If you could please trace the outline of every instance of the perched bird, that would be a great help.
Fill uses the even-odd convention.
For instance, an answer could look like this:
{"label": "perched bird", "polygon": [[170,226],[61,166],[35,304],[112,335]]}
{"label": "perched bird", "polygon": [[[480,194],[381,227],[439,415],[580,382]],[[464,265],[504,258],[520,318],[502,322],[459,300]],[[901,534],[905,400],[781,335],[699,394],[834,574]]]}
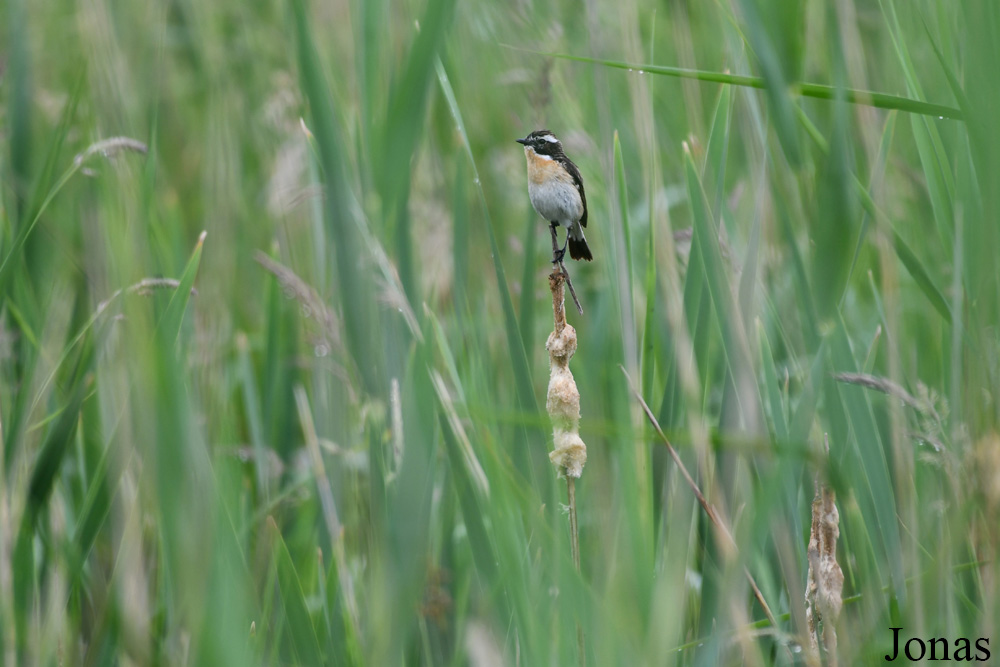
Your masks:
{"label": "perched bird", "polygon": [[515,140],[524,146],[527,165],[529,197],[534,209],[549,222],[554,240],[558,225],[567,228],[567,242],[555,254],[552,262],[561,262],[568,246],[570,257],[576,260],[584,259],[589,261],[593,259],[583,232],[587,224],[587,205],[582,177],[578,168],[565,154],[559,141],[550,131],[542,129],[532,132],[524,138]]}

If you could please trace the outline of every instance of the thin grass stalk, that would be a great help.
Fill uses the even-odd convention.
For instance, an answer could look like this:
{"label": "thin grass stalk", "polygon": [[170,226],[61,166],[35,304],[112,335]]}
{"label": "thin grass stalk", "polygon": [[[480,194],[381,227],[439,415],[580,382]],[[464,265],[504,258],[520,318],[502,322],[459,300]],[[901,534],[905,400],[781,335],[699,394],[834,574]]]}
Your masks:
{"label": "thin grass stalk", "polygon": [[[565,475],[567,486],[571,540],[571,554],[577,574],[581,574],[581,566],[579,542],[579,532],[577,514],[575,488],[575,478]],[[576,624],[578,656],[580,667],[585,667],[586,663],[585,645],[582,625],[578,619]]]}
{"label": "thin grass stalk", "polygon": [[[793,82],[788,85],[788,94],[833,101],[841,94],[846,103],[882,109],[895,109],[915,114],[962,121],[966,118],[961,110],[947,105],[925,102],[915,99],[875,91],[861,90],[808,82]],[[669,76],[677,78],[733,85],[763,90],[767,90],[767,82],[764,77],[760,77],[659,65],[634,63],[566,54],[545,52],[504,45],[508,48],[550,58],[556,58],[635,72]]]}

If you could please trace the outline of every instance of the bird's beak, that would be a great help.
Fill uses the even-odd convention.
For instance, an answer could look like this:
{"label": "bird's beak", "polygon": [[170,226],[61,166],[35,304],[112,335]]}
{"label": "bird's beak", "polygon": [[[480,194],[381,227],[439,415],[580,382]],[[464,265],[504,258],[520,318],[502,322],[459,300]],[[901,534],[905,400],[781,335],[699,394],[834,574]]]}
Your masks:
{"label": "bird's beak", "polygon": [[527,145],[527,138],[522,138],[524,139],[516,139],[515,141],[523,145]]}

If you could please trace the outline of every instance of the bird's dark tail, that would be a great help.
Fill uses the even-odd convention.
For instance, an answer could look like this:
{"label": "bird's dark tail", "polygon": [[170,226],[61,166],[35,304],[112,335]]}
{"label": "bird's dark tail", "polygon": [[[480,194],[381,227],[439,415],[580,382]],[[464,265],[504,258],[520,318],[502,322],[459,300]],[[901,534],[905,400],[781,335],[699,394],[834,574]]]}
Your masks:
{"label": "bird's dark tail", "polygon": [[568,230],[567,236],[569,253],[572,259],[592,261],[593,257],[579,223],[577,223]]}

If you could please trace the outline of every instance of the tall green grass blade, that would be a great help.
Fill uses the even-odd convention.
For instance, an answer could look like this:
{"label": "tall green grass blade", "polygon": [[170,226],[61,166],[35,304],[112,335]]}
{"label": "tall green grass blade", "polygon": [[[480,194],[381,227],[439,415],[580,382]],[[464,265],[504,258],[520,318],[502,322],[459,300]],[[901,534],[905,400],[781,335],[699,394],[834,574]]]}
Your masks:
{"label": "tall green grass blade", "polygon": [[[692,253],[697,251],[704,270],[705,281],[723,338],[722,348],[730,371],[738,383],[744,378],[753,377],[746,336],[727,276],[727,271],[719,243],[719,233],[710,210],[690,151],[685,151],[685,166],[689,200],[691,204],[694,224],[694,235],[692,243]],[[740,403],[739,408],[747,424],[760,414],[759,407],[759,394],[748,396],[741,392],[736,397]]]}
{"label": "tall green grass blade", "polygon": [[53,491],[59,472],[76,433],[82,404],[92,389],[93,384],[92,367],[96,354],[94,341],[90,339],[82,347],[76,367],[71,376],[71,392],[66,405],[48,433],[35,461],[27,487],[25,506],[13,551],[13,565],[19,576],[14,578],[13,587],[16,645],[19,657],[23,660],[28,648],[28,623],[32,614],[31,603],[37,575],[33,550],[37,523]]}
{"label": "tall green grass blade", "polygon": [[[951,227],[953,219],[954,183],[947,155],[939,132],[933,121],[928,119],[911,118],[911,125],[928,190],[941,242],[950,255]],[[918,98],[923,98],[923,92],[896,14],[894,3],[890,0],[879,0],[904,75],[909,93]]]}
{"label": "tall green grass blade", "polygon": [[659,322],[657,320],[657,268],[654,204],[651,198],[649,207],[647,245],[647,261],[644,288],[646,298],[641,356],[642,371],[641,376],[644,396],[653,396],[653,383],[655,382],[656,356],[660,338],[657,334]]}
{"label": "tall green grass blade", "polygon": [[[951,322],[951,315],[941,291],[937,288],[924,263],[917,256],[910,246],[900,234],[895,223],[877,205],[866,187],[858,180],[857,176],[852,174],[853,189],[866,213],[873,219],[889,227],[893,240],[893,248],[901,262],[913,278],[930,303],[935,309],[946,321]],[[818,144],[824,151],[828,149],[829,143],[823,138]],[[859,238],[856,254],[860,251],[861,238]],[[808,119],[802,117],[803,121],[808,123]]]}
{"label": "tall green grass blade", "polygon": [[[628,303],[632,303],[634,268],[631,235],[631,224],[629,219],[628,190],[625,175],[625,168],[620,139],[616,130],[613,140],[613,154],[615,174],[615,178],[618,188],[618,196],[622,233],[623,237],[627,272],[626,276],[629,296]],[[626,309],[631,312],[633,308]]]}
{"label": "tall green grass blade", "polygon": [[722,211],[722,200],[725,189],[726,165],[729,147],[730,124],[732,105],[732,87],[724,84],[720,89],[707,146],[704,173],[704,181],[706,185],[706,191],[712,204],[712,211]]}
{"label": "tall green grass blade", "polygon": [[[803,158],[801,145],[794,117],[794,104],[791,98],[789,84],[798,78],[800,67],[800,54],[795,46],[797,36],[803,27],[801,3],[775,1],[764,3],[757,0],[742,0],[741,5],[744,17],[746,38],[756,57],[763,75],[763,87],[770,105],[769,111],[773,118],[772,123],[783,149],[792,165],[800,165]],[[780,23],[790,23],[788,32],[777,30]]]}
{"label": "tall green grass blade", "polygon": [[[853,449],[857,458],[849,474],[861,502],[862,513],[870,532],[878,535],[882,556],[886,562],[895,597],[902,604],[906,599],[900,538],[897,520],[894,486],[889,473],[883,441],[875,422],[868,396],[862,388],[839,385],[837,391],[842,396],[846,416],[850,421],[851,437],[845,432],[840,443],[831,443],[831,453],[836,448]],[[854,357],[843,321],[839,320],[832,336],[830,354],[834,372],[857,372],[858,365]]]}
{"label": "tall green grass blade", "polygon": [[621,333],[622,357],[629,368],[637,372],[638,354],[636,347],[636,329],[633,282],[634,278],[630,223],[628,209],[628,193],[620,141],[616,131],[613,142],[613,155],[617,193],[620,227],[611,230],[612,253],[606,269],[609,273],[609,284],[615,284],[617,297],[617,307]]}
{"label": "tall green grass blade", "polygon": [[257,492],[263,495],[265,501],[270,499],[270,489],[267,483],[267,475],[269,467],[267,456],[260,397],[253,371],[250,355],[248,338],[243,334],[238,334],[236,342],[237,354],[237,373],[243,401],[243,408],[246,415],[251,444],[254,454],[254,466],[257,484]]}
{"label": "tall green grass blade", "polygon": [[[856,196],[852,189],[854,157],[851,153],[851,118],[847,104],[839,92],[830,110],[830,136],[829,149],[817,163],[815,205],[807,210],[809,216],[811,240],[816,250],[812,257],[812,286],[815,293],[815,303],[821,323],[830,319],[840,302],[848,282],[852,248],[857,241],[859,224]],[[831,36],[829,57],[835,82],[841,86],[846,86],[847,74],[838,11],[833,5],[826,7],[826,19],[831,26],[829,32]]]}
{"label": "tall green grass blade", "polygon": [[165,341],[171,342],[176,340],[180,332],[187,306],[200,265],[204,243],[207,233],[203,231],[200,235],[193,251],[181,276],[178,287],[173,291],[170,300],[157,325],[157,335]]}
{"label": "tall green grass blade", "polygon": [[498,575],[497,560],[486,522],[485,506],[489,499],[480,495],[473,471],[468,466],[457,438],[443,412],[440,416],[440,423],[450,470],[455,481],[455,488],[474,561],[477,569],[491,590],[502,585]]}
{"label": "tall green grass blade", "polygon": [[[442,64],[438,60],[436,67],[440,85],[462,141],[472,171],[473,181],[477,190],[488,239],[504,320],[504,333],[513,369],[518,399],[522,411],[531,418],[538,414],[538,410],[530,375],[525,345],[520,333],[493,225],[464,122],[452,87]],[[527,467],[528,453],[523,451],[529,444],[526,439],[514,454],[521,468],[521,473],[530,479],[531,473]]]}
{"label": "tall green grass blade", "polygon": [[424,131],[423,121],[427,96],[434,74],[435,64],[454,9],[455,0],[431,0],[427,3],[425,15],[420,21],[416,41],[405,59],[405,70],[390,96],[382,141],[385,167],[375,173],[385,179],[386,201],[394,204],[409,187],[410,165],[412,156]]}
{"label": "tall green grass blade", "polygon": [[360,56],[357,60],[359,72],[358,81],[360,89],[360,103],[362,111],[360,121],[362,130],[358,141],[370,142],[362,145],[362,149],[373,150],[373,125],[384,111],[381,96],[386,83],[384,79],[385,71],[381,64],[384,58],[381,47],[387,22],[389,18],[387,0],[372,0],[362,4],[360,8],[360,26],[357,32],[361,39]]}
{"label": "tall green grass blade", "polygon": [[[524,250],[524,263],[521,280],[519,306],[519,328],[521,339],[525,341],[533,340],[534,335],[536,315],[537,311],[535,282],[538,275],[540,266],[537,249],[540,229],[544,227],[532,208],[524,232],[523,246]],[[528,355],[529,373],[533,370],[532,358]],[[463,223],[456,220],[456,234],[458,234],[458,226]],[[461,233],[467,235],[467,229]]]}
{"label": "tall green grass blade", "polygon": [[[0,307],[8,299],[10,282],[13,269],[19,266],[19,261],[24,259],[21,254],[43,214],[58,194],[83,164],[83,159],[75,159],[73,163],[60,177],[55,183],[50,185],[54,167],[61,154],[61,150],[71,126],[83,88],[81,80],[74,95],[65,106],[59,125],[53,136],[42,172],[38,178],[30,207],[25,202],[25,217],[17,226],[17,232],[9,246],[5,243],[3,250],[3,260],[0,264]],[[12,151],[19,150],[20,141],[16,139],[12,145]],[[15,174],[15,180],[25,176]],[[15,89],[15,96],[22,92]]]}
{"label": "tall green grass blade", "polygon": [[[987,2],[962,3],[959,15],[964,29],[961,33],[962,75],[970,107],[966,159],[971,158],[974,170],[960,162],[960,171],[965,177],[959,184],[962,189],[961,212],[963,218],[965,285],[967,302],[977,306],[972,308],[966,332],[976,339],[1000,320],[1000,275],[996,262],[996,249],[1000,244],[1000,232],[996,223],[1000,216],[1000,189],[997,185],[997,176],[1000,172],[1000,130],[996,122],[996,109],[1000,107],[1000,91],[992,84],[1000,59],[995,36],[1000,28],[1000,15],[995,4]],[[996,372],[991,372],[988,377],[968,378],[977,385],[996,396],[1000,381]],[[994,429],[1000,420],[995,415],[981,424]],[[991,339],[993,334],[987,334],[984,338]]]}
{"label": "tall green grass blade", "polygon": [[28,0],[12,0],[5,6],[7,55],[6,72],[4,76],[8,98],[7,120],[9,129],[9,161],[16,205],[14,214],[17,218],[22,216],[30,180],[32,149],[32,70],[30,40],[30,27],[25,6]]}
{"label": "tall green grass blade", "polygon": [[924,265],[899,233],[894,230],[892,232],[893,247],[898,257],[926,297],[930,303],[946,322],[952,322],[952,314],[943,295],[934,283]]}
{"label": "tall green grass blade", "polygon": [[[874,193],[884,179],[885,170],[893,139],[897,114],[892,112],[887,115],[875,162],[872,166],[868,190]],[[871,223],[874,216],[866,210],[849,270],[847,276],[853,276],[864,243]],[[843,305],[843,296],[841,302]]]}
{"label": "tall green grass blade", "polygon": [[384,128],[380,134],[381,142],[382,168],[374,170],[377,180],[381,180],[385,207],[395,218],[399,269],[402,282],[412,303],[421,303],[414,257],[410,218],[407,206],[410,188],[411,161],[425,129],[424,117],[427,97],[434,74],[433,69],[453,12],[455,0],[429,0],[425,13],[419,24],[419,31],[415,42],[405,61],[406,66],[401,78],[390,94]]}
{"label": "tall green grass blade", "polygon": [[766,332],[758,319],[757,334],[760,352],[761,366],[763,374],[763,381],[770,408],[771,422],[775,440],[779,442],[788,442],[789,436],[787,419],[781,394],[777,370],[772,351]]}
{"label": "tall green grass blade", "polygon": [[[454,270],[454,293],[455,311],[460,316],[464,315],[468,307],[467,285],[470,277],[469,257],[471,252],[470,231],[474,224],[469,213],[467,190],[468,185],[464,165],[459,162],[456,166],[453,181],[452,215],[454,222],[452,249],[452,259]],[[533,261],[533,244],[526,251],[526,262]],[[526,263],[524,276],[528,276],[528,264]]]}
{"label": "tall green grass blade", "polygon": [[340,566],[336,558],[330,558],[329,571],[321,578],[325,583],[324,600],[328,627],[326,649],[330,662],[336,665],[364,665],[362,658],[361,639],[348,611],[344,598],[344,591],[337,585],[341,575],[338,571]]}
{"label": "tall green grass blade", "polygon": [[301,664],[316,665],[326,664],[319,642],[303,589],[292,557],[277,525],[273,518],[268,518],[268,528],[274,547],[273,557],[281,599],[293,650]]}
{"label": "tall green grass blade", "polygon": [[[76,121],[80,100],[85,88],[86,77],[81,73],[72,92],[61,113],[59,122],[51,137],[43,165],[34,180],[30,200],[26,201],[27,206],[24,210],[24,219],[20,221],[21,225],[29,221],[35,221],[47,199],[50,203],[53,196],[52,190],[55,174],[60,161],[64,159],[63,150],[68,136],[71,132]],[[30,239],[26,239],[27,254],[29,258],[33,256]],[[76,159],[82,159],[82,154]]]}
{"label": "tall green grass blade", "polygon": [[[264,399],[261,413],[264,442],[270,445],[279,456],[285,457],[290,455],[291,444],[287,436],[296,423],[293,390],[298,380],[294,360],[298,353],[298,304],[287,299],[278,281],[271,281],[266,292],[267,321],[264,342],[262,385],[264,389]],[[258,461],[258,466],[264,465],[263,461]]]}
{"label": "tall green grass blade", "polygon": [[433,385],[430,376],[430,352],[428,343],[419,343],[409,360],[410,366],[401,384],[401,404],[404,449],[395,485],[390,489],[388,510],[389,526],[388,544],[391,568],[390,573],[394,635],[388,656],[393,656],[402,651],[417,635],[418,629],[410,611],[419,605],[432,559],[430,523],[438,462],[439,441]]}
{"label": "tall green grass blade", "polygon": [[[79,513],[73,537],[82,564],[87,559],[102,527],[105,523],[111,510],[111,500],[117,493],[123,467],[115,466],[112,470],[112,448],[109,446],[104,448],[96,466],[89,477],[89,486]],[[83,428],[89,427],[86,419],[97,416],[86,414],[89,402],[84,404]]]}
{"label": "tall green grass blade", "polygon": [[312,124],[322,168],[325,193],[327,230],[336,252],[336,266],[348,347],[367,391],[382,396],[386,385],[381,350],[369,343],[377,338],[378,315],[374,306],[375,302],[371,278],[357,227],[360,223],[350,205],[353,199],[346,170],[343,146],[336,123],[335,102],[323,76],[318,52],[315,47],[305,0],[292,0],[292,7],[296,38],[298,68],[302,87],[310,105]]}

